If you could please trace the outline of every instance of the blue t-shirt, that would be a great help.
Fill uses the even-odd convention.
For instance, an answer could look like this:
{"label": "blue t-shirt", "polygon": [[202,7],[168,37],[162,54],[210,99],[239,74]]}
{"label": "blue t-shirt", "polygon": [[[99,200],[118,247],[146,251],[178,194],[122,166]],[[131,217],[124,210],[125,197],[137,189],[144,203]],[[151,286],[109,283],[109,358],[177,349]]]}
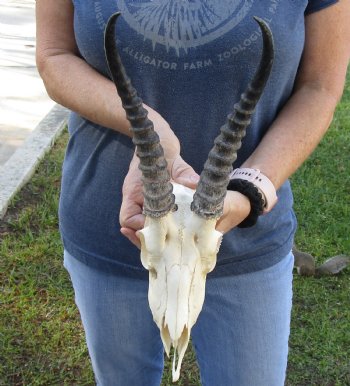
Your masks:
{"label": "blue t-shirt", "polygon": [[[223,1],[207,0],[184,1],[180,0],[164,0],[156,1],[134,0],[98,1],[74,0],[74,27],[76,40],[82,57],[100,73],[109,76],[104,54],[103,35],[106,23],[110,15],[118,10],[122,12],[116,28],[118,46],[128,74],[144,102],[159,112],[168,122],[180,140],[182,157],[200,173],[212,144],[227,116],[253,76],[260,59],[262,42],[260,29],[252,16],[263,18],[269,25],[274,36],[276,55],[271,75],[238,154],[234,167],[239,167],[255,148],[291,94],[304,44],[304,15],[332,4],[338,0],[227,0]],[[148,272],[141,266],[139,250],[120,234],[119,216],[122,186],[134,149],[130,138],[89,121],[72,112],[69,122],[70,138],[63,167],[62,187],[59,212],[61,233],[65,247],[70,254],[87,264],[110,272],[144,278],[148,278]],[[256,225],[245,229],[236,228],[225,235],[220,250],[216,267],[210,275],[215,276],[245,273],[266,268],[278,262],[291,250],[296,226],[290,185],[287,181],[278,192],[279,201],[270,213],[260,217]]]}

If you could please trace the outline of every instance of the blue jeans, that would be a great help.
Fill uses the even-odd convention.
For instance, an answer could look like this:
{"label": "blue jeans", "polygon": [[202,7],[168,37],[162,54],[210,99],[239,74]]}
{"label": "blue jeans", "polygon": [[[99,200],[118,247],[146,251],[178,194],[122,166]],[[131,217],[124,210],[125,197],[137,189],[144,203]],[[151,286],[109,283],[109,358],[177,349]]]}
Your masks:
{"label": "blue jeans", "polygon": [[[192,342],[195,349],[203,386],[284,386],[287,361],[292,299],[292,282],[293,256],[291,252],[279,263],[265,270],[236,276],[213,278],[207,281],[205,302],[201,313],[192,331]],[[153,321],[147,300],[148,283],[142,280],[119,277],[96,270],[80,262],[65,252],[64,263],[70,274],[75,292],[75,298],[85,330],[87,343],[97,384],[101,386],[160,386],[163,368],[163,349],[158,329]]]}

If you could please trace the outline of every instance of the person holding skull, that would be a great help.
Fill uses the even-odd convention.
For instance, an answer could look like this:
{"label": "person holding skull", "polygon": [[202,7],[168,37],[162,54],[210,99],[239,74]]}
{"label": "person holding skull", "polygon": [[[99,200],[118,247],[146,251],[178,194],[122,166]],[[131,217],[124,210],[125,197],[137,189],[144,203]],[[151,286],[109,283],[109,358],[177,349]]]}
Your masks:
{"label": "person holding skull", "polygon": [[[53,99],[72,110],[68,126],[70,137],[64,162],[60,206],[60,228],[65,250],[65,265],[70,274],[83,324],[97,385],[160,385],[163,367],[163,345],[147,302],[148,274],[140,260],[138,232],[144,227],[142,180],[124,109],[111,78],[104,52],[104,32],[108,19],[117,11],[122,12],[115,30],[117,46],[128,74],[141,97],[160,140],[171,181],[196,190],[200,174],[220,128],[252,78],[258,66],[262,49],[262,34],[252,16],[260,17],[268,25],[274,38],[275,56],[270,76],[256,108],[232,167],[236,170],[231,188],[226,194],[222,214],[215,224],[216,230],[224,234],[214,270],[208,275],[203,308],[191,332],[203,385],[283,385],[286,372],[291,305],[293,256],[291,252],[296,225],[291,191],[288,178],[312,152],[328,128],[337,103],[341,97],[349,57],[350,7],[345,0],[301,0],[297,2],[271,2],[268,7],[255,0],[238,3],[234,1],[161,2],[127,1],[37,0],[37,63],[48,92]],[[260,209],[253,210],[253,204],[259,204],[245,188],[245,170],[254,170],[265,184],[255,186],[262,198]]]}

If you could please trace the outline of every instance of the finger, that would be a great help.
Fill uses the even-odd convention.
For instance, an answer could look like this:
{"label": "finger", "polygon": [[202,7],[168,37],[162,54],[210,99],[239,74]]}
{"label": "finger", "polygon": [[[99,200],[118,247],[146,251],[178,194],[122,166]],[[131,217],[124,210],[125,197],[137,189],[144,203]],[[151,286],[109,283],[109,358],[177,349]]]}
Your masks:
{"label": "finger", "polygon": [[130,199],[124,195],[120,211],[119,218],[120,225],[123,227],[128,227],[137,230],[142,229],[144,221],[144,217],[142,214],[142,208],[140,204]]}
{"label": "finger", "polygon": [[173,163],[172,168],[172,172],[171,174],[174,181],[178,183],[193,189],[195,189],[197,185],[199,180],[199,176],[190,165],[189,165],[179,156],[178,156]]}
{"label": "finger", "polygon": [[194,189],[196,188],[199,181],[199,175],[195,174],[189,174],[191,175],[186,175],[177,177],[174,181],[189,188]]}
{"label": "finger", "polygon": [[224,234],[226,233],[234,227],[239,224],[239,222],[233,221],[228,216],[224,216],[219,219],[216,225],[216,230]]}
{"label": "finger", "polygon": [[143,214],[137,214],[127,218],[123,219],[123,221],[121,221],[121,226],[127,228],[129,228],[135,231],[140,230],[144,227],[145,217]]}
{"label": "finger", "polygon": [[136,233],[133,229],[122,227],[121,230],[120,230],[123,235],[128,238],[130,242],[131,242],[139,249],[141,249],[141,244],[139,239],[136,234]]}

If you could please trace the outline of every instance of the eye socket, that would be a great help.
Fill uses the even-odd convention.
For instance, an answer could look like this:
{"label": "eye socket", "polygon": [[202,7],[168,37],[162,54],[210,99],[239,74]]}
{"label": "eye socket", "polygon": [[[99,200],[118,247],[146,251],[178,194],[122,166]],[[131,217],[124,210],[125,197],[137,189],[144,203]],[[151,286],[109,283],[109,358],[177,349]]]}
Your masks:
{"label": "eye socket", "polygon": [[194,237],[194,242],[197,243],[198,243],[199,238],[197,234],[195,234]]}

